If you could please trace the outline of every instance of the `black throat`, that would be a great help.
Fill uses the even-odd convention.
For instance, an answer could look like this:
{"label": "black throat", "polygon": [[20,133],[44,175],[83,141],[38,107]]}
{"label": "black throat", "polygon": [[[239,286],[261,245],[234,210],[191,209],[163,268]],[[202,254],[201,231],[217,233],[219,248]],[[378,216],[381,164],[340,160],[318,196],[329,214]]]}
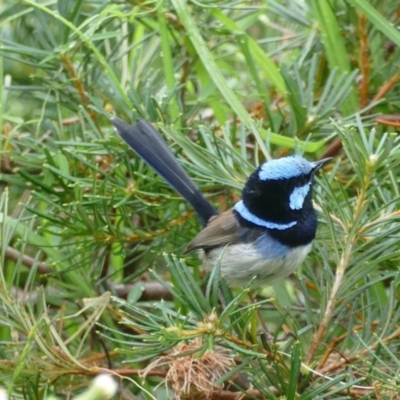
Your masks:
{"label": "black throat", "polygon": [[243,218],[238,212],[234,211],[240,225],[244,227],[266,231],[272,237],[284,245],[291,247],[303,246],[311,243],[315,238],[317,227],[317,219],[315,211],[312,207],[303,213],[294,226],[282,230],[263,227],[259,226]]}
{"label": "black throat", "polygon": [[[265,229],[274,238],[283,244],[292,247],[306,245],[312,242],[315,237],[317,226],[317,220],[315,211],[312,205],[312,177],[311,175],[283,180],[260,180],[258,176],[258,169],[249,178],[243,190],[242,197],[243,202],[249,213],[257,218],[256,219],[246,218],[237,212],[236,215],[241,225],[247,227],[252,228]],[[291,195],[295,189],[308,184],[310,184],[309,190],[301,206],[297,209],[290,204]],[[267,227],[257,224],[257,220],[259,220],[278,225],[294,225],[284,229],[280,229]]]}

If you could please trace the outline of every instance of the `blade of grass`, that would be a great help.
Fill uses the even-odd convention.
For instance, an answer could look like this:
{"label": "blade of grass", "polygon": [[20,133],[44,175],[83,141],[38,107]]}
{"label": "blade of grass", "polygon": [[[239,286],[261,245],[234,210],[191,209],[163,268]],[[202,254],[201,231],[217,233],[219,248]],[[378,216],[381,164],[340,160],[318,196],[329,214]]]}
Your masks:
{"label": "blade of grass", "polygon": [[244,31],[237,24],[224,14],[221,10],[216,8],[212,10],[213,16],[223,24],[228,29],[234,34],[240,37],[238,38],[244,37],[247,41],[249,50],[251,53],[258,66],[265,75],[274,85],[279,93],[286,97],[287,92],[285,82],[277,66],[253,38],[252,38]]}
{"label": "blade of grass", "polygon": [[[341,34],[341,30],[336,16],[331,7],[331,3],[327,0],[312,0],[313,7],[322,36],[327,58],[331,69],[337,68],[342,73],[347,72],[351,72],[352,70],[349,60],[347,51]],[[344,102],[341,108],[344,115],[348,115],[359,109],[359,100],[357,97],[357,93],[355,90],[350,93],[348,100]]]}
{"label": "blade of grass", "polygon": [[286,396],[287,400],[292,400],[296,399],[296,394],[301,366],[301,350],[300,343],[296,341],[293,345],[291,356],[290,376],[289,379],[288,390]]}
{"label": "blade of grass", "polygon": [[23,0],[23,2],[41,11],[50,15],[63,24],[69,28],[87,47],[94,55],[98,61],[102,66],[106,72],[115,91],[119,93],[119,94],[126,104],[131,104],[130,100],[126,93],[123,90],[119,83],[119,80],[111,65],[105,58],[100,51],[92,41],[91,38],[86,36],[79,27],[77,27],[71,22],[64,18],[59,14],[44,5],[31,0]]}
{"label": "blade of grass", "polygon": [[[162,52],[162,59],[164,70],[165,81],[168,91],[169,92],[173,92],[176,88],[176,83],[174,73],[174,67],[171,49],[171,40],[170,36],[165,19],[163,6],[164,2],[162,0],[158,0],[157,15],[158,19],[161,42]],[[169,106],[170,113],[172,121],[174,122],[175,126],[180,127],[181,125],[181,118],[179,117],[180,111],[175,94],[171,99]]]}
{"label": "blade of grass", "polygon": [[[250,116],[224,78],[199,31],[196,22],[193,18],[188,7],[187,3],[181,0],[172,0],[173,5],[199,57],[204,67],[224,98],[235,113],[241,119],[244,124],[254,135],[258,144],[268,160],[271,158],[266,148],[264,139],[267,135],[260,135],[255,123]],[[297,139],[285,137],[272,132],[267,134],[270,142],[277,145],[294,149],[300,144]],[[321,142],[315,143],[300,143],[306,152],[315,152],[325,144]],[[256,51],[257,57],[261,57],[262,49]],[[273,75],[279,80],[278,75]],[[263,62],[267,61],[263,58]]]}
{"label": "blade of grass", "polygon": [[349,0],[349,2],[367,17],[370,22],[390,40],[400,47],[400,32],[394,27],[392,23],[389,23],[388,19],[381,15],[370,3],[363,0]]}
{"label": "blade of grass", "polygon": [[264,141],[260,136],[255,124],[248,113],[226,81],[209,51],[205,42],[190,11],[186,2],[182,0],[172,0],[172,3],[195,49],[210,77],[234,112],[252,132],[256,138],[261,149],[268,159],[271,158],[265,146]]}

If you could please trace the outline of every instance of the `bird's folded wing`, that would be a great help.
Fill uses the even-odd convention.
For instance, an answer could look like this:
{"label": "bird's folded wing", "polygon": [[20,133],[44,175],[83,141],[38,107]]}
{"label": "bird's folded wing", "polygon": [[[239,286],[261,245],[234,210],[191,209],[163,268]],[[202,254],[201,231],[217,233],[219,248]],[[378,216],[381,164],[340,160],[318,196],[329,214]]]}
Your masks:
{"label": "bird's folded wing", "polygon": [[243,242],[248,240],[249,228],[241,227],[232,209],[231,209],[219,215],[212,218],[204,229],[198,233],[194,239],[189,244],[185,251],[187,253],[194,250],[211,248],[229,245],[231,244]]}

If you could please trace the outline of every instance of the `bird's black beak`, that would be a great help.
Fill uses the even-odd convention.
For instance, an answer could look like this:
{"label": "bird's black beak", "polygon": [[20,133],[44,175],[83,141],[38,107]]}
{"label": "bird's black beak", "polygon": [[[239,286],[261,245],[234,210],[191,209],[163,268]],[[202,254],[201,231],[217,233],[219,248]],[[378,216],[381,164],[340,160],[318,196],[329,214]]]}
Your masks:
{"label": "bird's black beak", "polygon": [[331,160],[332,160],[332,157],[328,157],[330,158],[325,158],[323,159],[312,163],[313,167],[313,169],[312,173],[314,174],[325,164]]}

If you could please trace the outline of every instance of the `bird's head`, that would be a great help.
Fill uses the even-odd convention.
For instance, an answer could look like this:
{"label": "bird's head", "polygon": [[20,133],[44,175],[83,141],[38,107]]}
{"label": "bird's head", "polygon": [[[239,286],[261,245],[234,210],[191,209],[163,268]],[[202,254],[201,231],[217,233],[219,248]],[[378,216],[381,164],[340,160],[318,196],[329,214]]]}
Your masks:
{"label": "bird's head", "polygon": [[235,205],[235,210],[244,220],[253,224],[271,229],[283,230],[293,226],[308,213],[314,213],[312,202],[312,188],[313,178],[318,169],[331,159],[325,159],[315,162],[310,162],[299,156],[290,156],[266,162],[260,165],[249,177],[243,190],[241,201]]}

